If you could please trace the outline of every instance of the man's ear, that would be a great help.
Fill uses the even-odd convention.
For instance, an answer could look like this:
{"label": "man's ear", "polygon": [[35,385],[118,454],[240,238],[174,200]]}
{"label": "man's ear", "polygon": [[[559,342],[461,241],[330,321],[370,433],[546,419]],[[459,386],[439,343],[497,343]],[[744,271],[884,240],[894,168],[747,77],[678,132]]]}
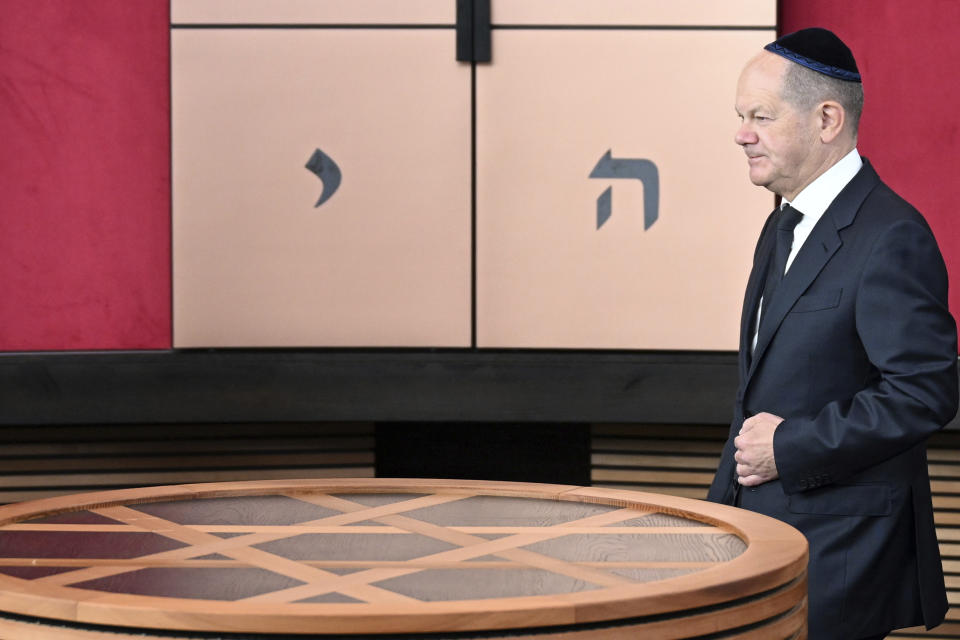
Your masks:
{"label": "man's ear", "polygon": [[820,129],[820,137],[822,142],[829,143],[835,140],[843,130],[845,122],[845,111],[840,103],[833,101],[826,101],[819,105],[817,113],[819,119]]}

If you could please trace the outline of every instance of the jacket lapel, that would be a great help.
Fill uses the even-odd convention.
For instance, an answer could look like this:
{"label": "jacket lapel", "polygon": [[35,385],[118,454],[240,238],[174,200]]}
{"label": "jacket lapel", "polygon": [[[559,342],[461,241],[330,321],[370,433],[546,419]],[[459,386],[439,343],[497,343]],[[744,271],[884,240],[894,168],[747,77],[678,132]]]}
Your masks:
{"label": "jacket lapel", "polygon": [[750,351],[756,320],[758,308],[776,236],[771,230],[774,228],[772,222],[778,209],[774,209],[768,218],[761,233],[759,242],[755,251],[753,264],[746,289],[741,316],[739,355],[738,361],[740,380],[745,380],[752,361]]}
{"label": "jacket lapel", "polygon": [[[747,373],[747,381],[752,376],[784,318],[799,298],[809,287],[823,268],[843,244],[839,231],[852,224],[863,201],[880,180],[865,158],[863,167],[834,200],[822,216],[801,248],[778,288],[772,300],[764,301],[763,318],[756,348]],[[747,349],[753,332],[749,330],[752,334],[747,339]]]}
{"label": "jacket lapel", "polygon": [[788,312],[839,248],[842,242],[830,218],[825,215],[817,224],[798,253],[771,300],[764,300],[763,314],[750,372],[754,370],[758,361],[762,358],[771,340]]}

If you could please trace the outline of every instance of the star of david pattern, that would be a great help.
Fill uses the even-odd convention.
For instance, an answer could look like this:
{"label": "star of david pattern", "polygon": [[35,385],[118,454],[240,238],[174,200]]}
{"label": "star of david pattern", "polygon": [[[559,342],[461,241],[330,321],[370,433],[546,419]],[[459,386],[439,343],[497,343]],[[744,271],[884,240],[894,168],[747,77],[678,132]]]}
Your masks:
{"label": "star of david pattern", "polygon": [[63,587],[134,595],[266,603],[404,603],[528,596],[598,589],[667,578],[702,570],[738,556],[746,546],[736,535],[678,516],[596,504],[461,494],[295,494],[233,497],[106,507],[30,520],[0,528],[0,572],[45,587]]}

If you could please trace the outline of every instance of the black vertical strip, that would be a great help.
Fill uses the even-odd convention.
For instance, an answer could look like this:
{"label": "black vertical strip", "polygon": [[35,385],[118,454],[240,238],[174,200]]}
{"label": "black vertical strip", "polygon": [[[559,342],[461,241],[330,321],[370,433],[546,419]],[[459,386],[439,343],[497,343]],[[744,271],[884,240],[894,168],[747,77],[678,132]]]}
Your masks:
{"label": "black vertical strip", "polygon": [[474,5],[472,0],[457,0],[456,5],[456,61],[467,62],[473,61],[474,46],[473,7]]}
{"label": "black vertical strip", "polygon": [[174,323],[175,319],[174,240],[174,221],[173,217],[174,205],[173,129],[173,72],[172,68],[173,42],[172,16],[170,16],[171,27],[168,31],[168,57],[167,61],[168,81],[168,103],[169,107],[168,120],[168,178],[169,182],[168,195],[169,200],[168,204],[169,228],[168,242],[169,260],[169,331],[168,336],[170,350],[175,347]]}
{"label": "black vertical strip", "polygon": [[471,349],[478,349],[477,334],[477,197],[477,119],[476,78],[477,65],[474,61],[471,65],[471,196]]}
{"label": "black vertical strip", "polygon": [[490,62],[492,58],[491,27],[491,4],[490,0],[474,0],[473,5],[473,61],[478,62]]}
{"label": "black vertical strip", "polygon": [[490,62],[492,57],[491,34],[491,0],[457,0],[456,7],[456,60],[463,62]]}

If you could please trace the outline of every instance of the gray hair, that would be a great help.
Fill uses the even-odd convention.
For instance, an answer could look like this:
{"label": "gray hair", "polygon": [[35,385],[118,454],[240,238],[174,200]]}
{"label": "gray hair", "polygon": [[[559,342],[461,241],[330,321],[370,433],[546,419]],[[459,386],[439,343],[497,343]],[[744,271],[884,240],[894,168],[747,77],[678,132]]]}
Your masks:
{"label": "gray hair", "polygon": [[829,100],[837,101],[843,108],[851,127],[850,131],[856,137],[864,99],[862,83],[842,80],[825,75],[798,64],[790,62],[784,75],[782,87],[783,99],[798,108],[808,110],[820,103]]}

